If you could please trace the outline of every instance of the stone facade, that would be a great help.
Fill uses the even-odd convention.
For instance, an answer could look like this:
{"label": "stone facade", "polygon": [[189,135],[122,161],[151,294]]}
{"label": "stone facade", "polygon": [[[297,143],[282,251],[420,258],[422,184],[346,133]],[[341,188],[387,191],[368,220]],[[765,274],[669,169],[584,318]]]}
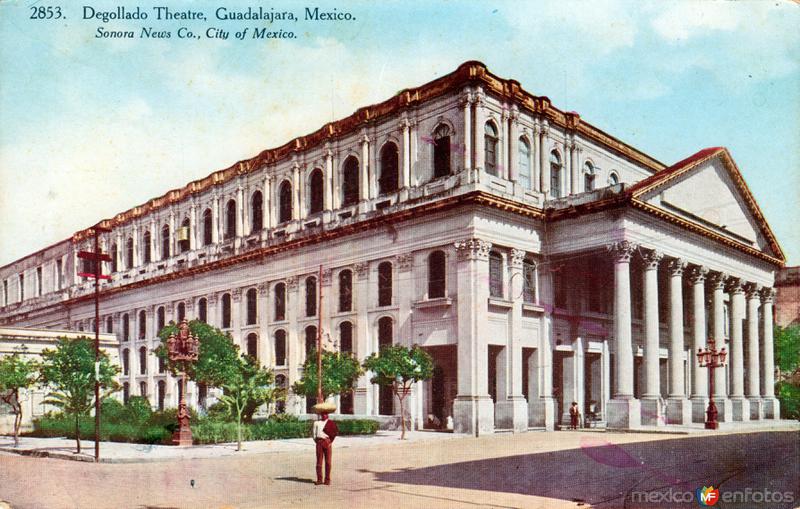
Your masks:
{"label": "stone facade", "polygon": [[[498,78],[477,62],[467,62],[451,74],[354,114],[100,223],[113,231],[102,238],[112,279],[103,285],[103,330],[117,335],[129,368],[123,378],[131,394],[143,391],[157,407],[177,404],[176,382],[159,368],[152,352],[160,326],[183,316],[198,317],[231,333],[237,343],[276,371],[279,382],[289,384],[298,378],[308,342],[320,322],[330,348],[350,349],[362,359],[385,344],[418,344],[430,350],[438,367],[433,379],[416,386],[410,400],[410,419],[421,428],[432,414],[444,424],[452,416],[456,431],[477,434],[502,429],[518,431],[559,426],[573,400],[600,425],[630,427],[699,421],[708,398],[707,375],[693,356],[711,333],[731,351],[730,368],[715,373],[723,420],[777,417],[772,384],[772,285],[784,256],[726,149],[707,149],[669,167],[521,88],[516,81]],[[0,269],[6,292],[0,302],[0,323],[89,329],[92,313],[90,284],[75,279],[76,251],[89,247],[90,230]],[[365,415],[394,414],[397,405],[363,376],[352,396],[340,398],[340,410]],[[205,404],[206,390],[190,385],[186,392],[193,404]],[[305,412],[303,398],[290,396],[285,411]],[[48,277],[62,269],[63,284],[57,287]]]}

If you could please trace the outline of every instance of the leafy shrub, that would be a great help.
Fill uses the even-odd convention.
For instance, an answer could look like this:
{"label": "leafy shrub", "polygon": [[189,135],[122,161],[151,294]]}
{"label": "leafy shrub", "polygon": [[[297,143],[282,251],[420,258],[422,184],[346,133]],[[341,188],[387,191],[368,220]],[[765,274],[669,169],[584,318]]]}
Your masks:
{"label": "leafy shrub", "polygon": [[310,437],[313,423],[310,421],[291,420],[279,421],[268,420],[263,422],[255,423],[249,426],[254,440],[266,440]]}
{"label": "leafy shrub", "polygon": [[298,416],[293,414],[283,413],[278,414],[273,414],[269,416],[269,421],[278,422],[299,422],[300,420]]}
{"label": "leafy shrub", "polygon": [[[209,420],[205,420],[192,427],[193,437],[195,443],[201,444],[234,442],[237,441],[237,425],[233,422],[224,422]],[[249,426],[242,426],[242,440],[251,440],[251,430]]]}
{"label": "leafy shrub", "polygon": [[125,406],[124,418],[123,422],[130,424],[140,425],[146,423],[150,418],[153,413],[149,402],[144,396],[133,396],[129,398],[128,402]]}
{"label": "leafy shrub", "polygon": [[337,421],[337,427],[338,425],[340,435],[354,435],[375,434],[379,428],[379,424],[377,421],[364,419],[358,420],[347,420]]}
{"label": "leafy shrub", "polygon": [[124,404],[116,399],[112,398],[107,398],[102,400],[101,405],[101,417],[102,421],[117,423],[124,421],[125,409],[126,411]]}
{"label": "leafy shrub", "polygon": [[220,402],[216,402],[207,409],[206,415],[206,419],[221,422],[232,422],[235,420],[229,408],[224,403]]}

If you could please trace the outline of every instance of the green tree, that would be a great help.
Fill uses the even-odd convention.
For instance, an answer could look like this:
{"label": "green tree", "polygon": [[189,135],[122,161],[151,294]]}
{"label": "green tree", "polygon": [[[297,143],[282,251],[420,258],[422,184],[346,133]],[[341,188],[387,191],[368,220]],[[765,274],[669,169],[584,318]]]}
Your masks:
{"label": "green tree", "polygon": [[787,327],[776,326],[774,339],[775,361],[778,371],[776,385],[776,394],[781,406],[781,418],[800,419],[800,326],[795,325]]}
{"label": "green tree", "polygon": [[424,349],[416,345],[411,348],[399,345],[382,348],[379,353],[370,355],[363,363],[364,368],[372,372],[371,382],[383,386],[391,387],[392,392],[399,398],[401,418],[401,440],[405,438],[406,425],[405,420],[404,401],[410,392],[412,385],[418,381],[430,379],[433,375],[433,359]]}
{"label": "green tree", "polygon": [[[93,340],[85,337],[75,339],[59,338],[55,350],[47,349],[42,352],[41,380],[52,389],[44,403],[58,407],[66,414],[74,417],[78,454],[81,450],[79,417],[90,412],[94,404],[95,368],[95,352]],[[115,379],[120,371],[120,367],[112,365],[106,353],[101,350],[98,371],[101,393],[101,399],[119,390],[119,386]]]}
{"label": "green tree", "polygon": [[243,416],[248,409],[254,409],[263,404],[268,404],[280,398],[282,390],[274,387],[274,377],[272,371],[258,366],[254,358],[247,356],[241,356],[231,368],[222,386],[223,392],[219,399],[235,417],[237,425],[237,451],[241,451]]}
{"label": "green tree", "polygon": [[38,366],[36,361],[27,357],[24,346],[22,349],[0,359],[0,400],[10,406],[15,417],[13,430],[15,447],[19,446],[19,432],[23,417],[23,408],[21,400],[21,391],[29,389],[36,383],[38,376]]}
{"label": "green tree", "polygon": [[[321,360],[322,364],[322,392],[325,399],[331,395],[338,395],[352,391],[357,380],[363,373],[361,365],[352,352],[337,352],[323,351]],[[310,350],[303,366],[303,376],[292,387],[294,393],[315,399],[317,395],[318,384],[317,367],[317,357],[316,350]]]}
{"label": "green tree", "polygon": [[189,324],[189,329],[199,340],[198,360],[194,363],[188,362],[174,362],[169,359],[167,348],[167,341],[171,333],[178,334],[178,325],[172,322],[161,330],[159,334],[161,345],[155,349],[154,354],[165,361],[168,369],[173,375],[178,375],[181,371],[185,372],[188,379],[214,387],[222,387],[231,375],[236,372],[239,359],[239,347],[234,344],[230,334],[223,332],[219,329],[197,320],[191,320]]}

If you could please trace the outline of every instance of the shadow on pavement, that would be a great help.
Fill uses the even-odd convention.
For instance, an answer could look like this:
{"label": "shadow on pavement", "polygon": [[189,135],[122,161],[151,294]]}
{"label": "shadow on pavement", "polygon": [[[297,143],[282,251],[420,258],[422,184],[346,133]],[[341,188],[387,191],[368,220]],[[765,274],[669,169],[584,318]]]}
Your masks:
{"label": "shadow on pavement", "polygon": [[278,477],[274,478],[275,480],[286,481],[298,482],[299,483],[314,484],[314,480],[313,479],[305,478],[301,478],[292,476],[288,476],[286,477]]}
{"label": "shadow on pavement", "polygon": [[379,472],[375,472],[375,480],[382,482],[455,488],[538,496],[590,504],[594,507],[659,507],[657,495],[643,502],[642,493],[675,491],[695,493],[696,488],[713,485],[721,490],[768,489],[794,493],[794,500],[800,500],[800,489],[797,484],[800,470],[800,449],[797,432],[785,433],[741,434],[697,437],[615,445],[602,435],[582,436],[580,448],[552,452],[525,454],[426,467]]}

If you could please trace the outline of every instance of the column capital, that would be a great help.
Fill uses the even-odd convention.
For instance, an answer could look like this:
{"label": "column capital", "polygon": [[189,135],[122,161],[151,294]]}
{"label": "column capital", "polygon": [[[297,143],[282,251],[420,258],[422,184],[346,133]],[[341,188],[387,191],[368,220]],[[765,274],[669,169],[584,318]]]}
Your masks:
{"label": "column capital", "polygon": [[238,302],[241,300],[241,296],[242,292],[241,288],[235,288],[233,289],[232,289],[230,293],[231,293],[232,301],[234,302]]}
{"label": "column capital", "polygon": [[614,258],[614,261],[618,263],[623,262],[625,263],[630,262],[632,256],[638,247],[637,245],[625,240],[605,246],[607,250]]}
{"label": "column capital", "polygon": [[332,270],[330,269],[323,269],[322,273],[321,278],[320,284],[328,285],[331,283],[332,275]]}
{"label": "column capital", "polygon": [[265,297],[268,295],[269,288],[269,284],[266,282],[262,282],[257,285],[258,293],[260,296]]}
{"label": "column capital", "polygon": [[[363,144],[368,144],[371,140],[368,135],[365,133],[360,137],[359,141]],[[402,127],[404,123],[408,123],[406,119],[402,119],[400,123]]]}
{"label": "column capital", "polygon": [[680,258],[672,258],[667,263],[667,268],[671,276],[675,277],[682,276],[683,272],[687,265],[686,261]]}
{"label": "column capital", "polygon": [[641,257],[644,262],[646,270],[657,270],[659,263],[663,260],[664,254],[654,250],[649,250],[647,251],[641,252]]}
{"label": "column capital", "polygon": [[752,282],[748,282],[744,284],[744,289],[746,296],[748,300],[759,299],[759,293],[761,289],[760,285]]}
{"label": "column capital", "polygon": [[726,281],[726,290],[731,294],[744,294],[743,284],[742,280],[737,277],[730,276]]}
{"label": "column capital", "polygon": [[286,286],[288,291],[296,291],[298,287],[299,278],[296,276],[290,276],[285,279]]}
{"label": "column capital", "polygon": [[489,252],[492,246],[490,242],[475,238],[471,238],[455,242],[454,245],[457,251],[459,260],[488,260]]}
{"label": "column capital", "polygon": [[175,304],[173,302],[169,302],[165,304],[165,309],[166,313],[172,314],[173,313],[175,308]]}
{"label": "column capital", "polygon": [[410,270],[413,266],[413,255],[409,253],[401,254],[397,255],[395,259],[398,270],[403,271]]}
{"label": "column capital", "polygon": [[527,253],[523,250],[512,248],[510,254],[510,266],[513,268],[521,268],[526,254]]}
{"label": "column capital", "polygon": [[359,279],[365,279],[368,277],[369,269],[369,262],[359,262],[353,264],[354,271]]}
{"label": "column capital", "polygon": [[462,97],[459,103],[460,106],[465,107],[469,106],[475,102],[475,98],[473,93],[470,91],[466,91]]}
{"label": "column capital", "polygon": [[688,274],[690,281],[694,284],[703,284],[708,273],[708,269],[704,267],[695,265],[689,268]]}
{"label": "column capital", "polygon": [[776,292],[774,288],[770,287],[763,287],[760,291],[761,302],[765,304],[770,304],[773,302],[774,298]]}
{"label": "column capital", "polygon": [[210,305],[216,305],[218,300],[218,294],[214,293],[212,293],[208,295],[207,299],[207,303]]}
{"label": "column capital", "polygon": [[724,273],[720,272],[710,272],[707,277],[711,287],[714,290],[723,290],[728,276]]}

